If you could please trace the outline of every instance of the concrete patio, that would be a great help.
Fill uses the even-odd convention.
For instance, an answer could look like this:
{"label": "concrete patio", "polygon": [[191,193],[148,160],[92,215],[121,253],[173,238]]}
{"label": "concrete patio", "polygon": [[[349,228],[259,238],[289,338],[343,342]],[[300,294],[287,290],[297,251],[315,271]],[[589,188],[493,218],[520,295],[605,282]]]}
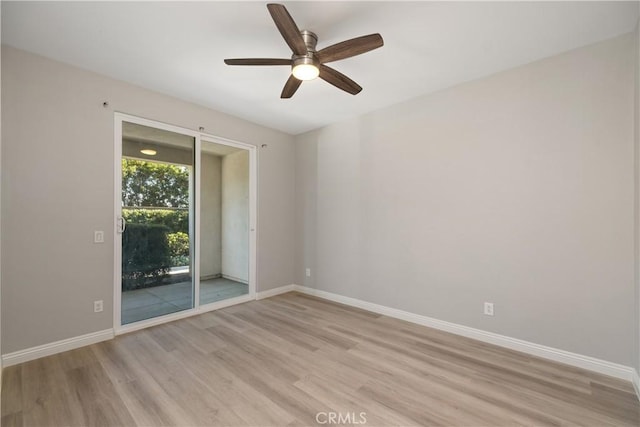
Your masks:
{"label": "concrete patio", "polygon": [[[192,282],[180,282],[172,284],[122,292],[122,325],[127,324],[192,308]],[[200,305],[207,304],[247,294],[249,285],[224,278],[217,278],[200,282]]]}

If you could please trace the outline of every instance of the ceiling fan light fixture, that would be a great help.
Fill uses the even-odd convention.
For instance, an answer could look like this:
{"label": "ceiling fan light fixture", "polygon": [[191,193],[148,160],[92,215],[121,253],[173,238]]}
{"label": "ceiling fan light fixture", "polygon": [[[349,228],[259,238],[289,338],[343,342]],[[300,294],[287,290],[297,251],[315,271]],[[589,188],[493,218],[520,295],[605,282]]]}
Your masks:
{"label": "ceiling fan light fixture", "polygon": [[155,156],[157,153],[157,151],[152,149],[144,149],[140,150],[141,153],[150,156]]}
{"label": "ceiling fan light fixture", "polygon": [[293,67],[292,74],[298,79],[304,81],[309,80],[313,80],[319,76],[319,68],[312,64],[301,64]]}
{"label": "ceiling fan light fixture", "polygon": [[299,80],[303,81],[312,80],[319,76],[319,62],[312,54],[308,54],[297,58],[294,58],[292,66],[292,72],[293,76]]}

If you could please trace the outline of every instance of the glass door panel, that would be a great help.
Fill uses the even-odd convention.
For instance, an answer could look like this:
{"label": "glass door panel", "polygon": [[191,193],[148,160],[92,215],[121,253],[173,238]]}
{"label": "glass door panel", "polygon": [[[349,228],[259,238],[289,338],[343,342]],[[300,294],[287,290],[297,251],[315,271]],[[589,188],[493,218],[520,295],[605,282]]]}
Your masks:
{"label": "glass door panel", "polygon": [[200,228],[200,304],[203,305],[248,294],[249,290],[249,199],[250,195],[249,150],[202,140],[201,146],[200,183],[200,204],[199,208]]}
{"label": "glass door panel", "polygon": [[128,324],[192,308],[194,304],[193,258],[194,238],[193,197],[195,137],[145,126],[124,121],[122,125],[122,185],[121,216],[124,220],[122,234],[121,325]]}

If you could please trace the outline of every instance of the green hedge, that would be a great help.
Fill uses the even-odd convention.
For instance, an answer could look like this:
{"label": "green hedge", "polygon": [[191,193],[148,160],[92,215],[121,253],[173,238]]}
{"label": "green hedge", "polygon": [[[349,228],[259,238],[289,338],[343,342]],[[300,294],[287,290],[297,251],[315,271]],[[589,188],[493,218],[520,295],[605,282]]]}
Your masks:
{"label": "green hedge", "polygon": [[126,226],[123,237],[122,272],[122,282],[123,290],[129,290],[162,284],[169,272],[171,264],[171,255],[167,236],[169,231],[167,226],[155,224],[140,224],[130,223]]}
{"label": "green hedge", "polygon": [[157,209],[131,208],[122,208],[122,215],[128,224],[157,224],[166,226],[171,233],[181,232],[188,233],[189,227],[189,210]]}
{"label": "green hedge", "polygon": [[170,254],[170,267],[175,267],[189,265],[189,237],[188,233],[189,225],[189,214],[188,210],[159,209],[137,208],[123,208],[122,213],[128,227],[137,224],[152,224],[165,226],[168,230],[167,236]]}
{"label": "green hedge", "polygon": [[167,235],[171,258],[171,266],[174,267],[189,265],[190,261],[189,256],[190,252],[189,235],[183,232],[175,232]]}

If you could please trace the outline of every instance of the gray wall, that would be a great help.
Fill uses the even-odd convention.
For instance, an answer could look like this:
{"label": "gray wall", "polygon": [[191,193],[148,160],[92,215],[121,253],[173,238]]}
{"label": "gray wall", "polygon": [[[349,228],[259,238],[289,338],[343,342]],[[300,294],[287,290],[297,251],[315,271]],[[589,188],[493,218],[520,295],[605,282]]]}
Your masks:
{"label": "gray wall", "polygon": [[223,157],[202,153],[201,204],[201,224],[200,228],[202,235],[200,261],[201,266],[200,275],[204,279],[221,276],[248,283],[249,277],[249,151],[241,150]]}
{"label": "gray wall", "polygon": [[[296,282],[346,296],[631,366],[634,352],[634,167],[633,126],[634,90],[634,38],[630,34],[520,67],[321,129],[296,137]],[[482,315],[484,301],[495,302],[495,317]],[[312,268],[312,278],[305,278],[304,267]]]}
{"label": "gray wall", "polygon": [[201,188],[200,231],[201,235],[200,244],[201,249],[200,256],[200,278],[208,278],[218,276],[222,273],[222,252],[221,243],[222,239],[221,220],[221,212],[222,160],[220,156],[209,154],[203,152],[201,156]]}
{"label": "gray wall", "polygon": [[[257,290],[261,291],[293,283],[294,235],[291,225],[294,220],[294,152],[293,137],[237,118],[21,51],[2,46],[2,266],[2,352],[7,353],[112,327],[114,208],[114,110],[194,129],[203,126],[206,132],[256,145],[268,144],[268,149],[259,150],[259,169]],[[92,310],[92,302],[99,299],[105,300],[105,311],[95,315]],[[94,230],[104,230],[106,243],[92,244]],[[109,109],[101,107],[104,100],[109,101]]]}

